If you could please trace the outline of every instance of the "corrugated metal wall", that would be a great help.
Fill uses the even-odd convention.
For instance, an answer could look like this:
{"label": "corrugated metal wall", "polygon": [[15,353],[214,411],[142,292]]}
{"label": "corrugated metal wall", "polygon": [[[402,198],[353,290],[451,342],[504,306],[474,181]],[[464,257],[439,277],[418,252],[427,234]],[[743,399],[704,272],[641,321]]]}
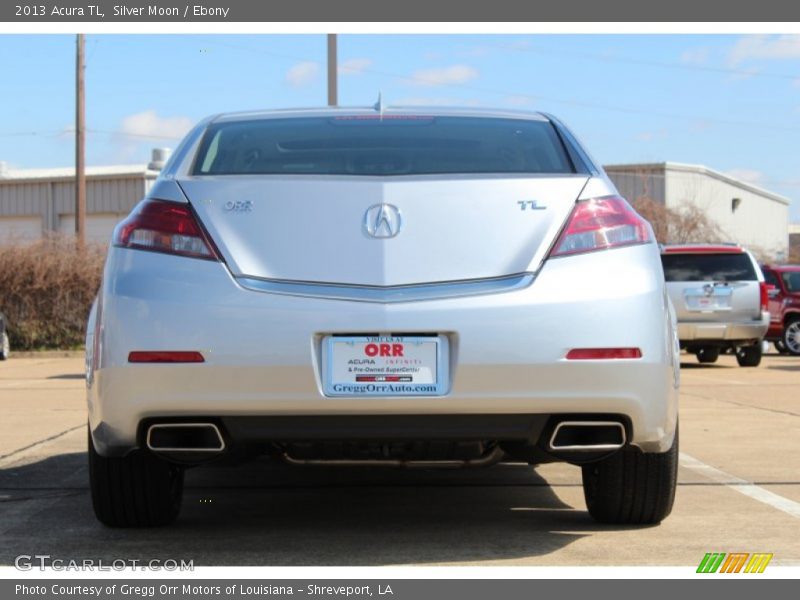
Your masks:
{"label": "corrugated metal wall", "polygon": [[622,196],[631,202],[644,198],[648,198],[663,205],[666,201],[666,192],[665,173],[663,169],[632,170],[616,169],[612,167],[605,169],[608,175]]}
{"label": "corrugated metal wall", "polygon": [[44,214],[49,201],[51,182],[20,183],[0,182],[0,216],[13,216],[36,215]]}
{"label": "corrugated metal wall", "polygon": [[[14,216],[41,215],[44,230],[58,230],[60,215],[75,214],[75,192],[73,180],[58,180],[26,181],[0,180],[0,218]],[[128,177],[101,178],[97,177],[87,178],[87,214],[101,213],[126,215],[133,207],[148,191],[154,180],[152,176],[146,177],[142,174]]]}
{"label": "corrugated metal wall", "polygon": [[[87,213],[116,213],[129,212],[133,205],[141,199],[145,192],[144,178],[132,179],[94,180],[87,183]],[[73,182],[66,181],[54,183],[54,206],[57,214],[70,213],[74,212],[75,206],[75,191]]]}

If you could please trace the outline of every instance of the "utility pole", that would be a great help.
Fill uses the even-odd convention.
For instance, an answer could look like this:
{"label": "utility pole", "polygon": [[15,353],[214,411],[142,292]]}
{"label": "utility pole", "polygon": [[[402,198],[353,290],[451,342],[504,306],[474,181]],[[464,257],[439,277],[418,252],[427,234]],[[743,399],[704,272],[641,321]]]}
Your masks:
{"label": "utility pole", "polygon": [[337,79],[338,75],[337,70],[338,66],[337,51],[337,34],[328,34],[327,39],[327,58],[328,68],[327,72],[328,90],[328,106],[338,106],[338,86]]}
{"label": "utility pole", "polygon": [[78,247],[83,250],[85,243],[86,189],[85,172],[85,84],[84,80],[85,62],[85,47],[84,34],[77,34],[76,45],[76,119],[75,130],[76,134],[75,157],[76,176],[75,183],[75,230]]}

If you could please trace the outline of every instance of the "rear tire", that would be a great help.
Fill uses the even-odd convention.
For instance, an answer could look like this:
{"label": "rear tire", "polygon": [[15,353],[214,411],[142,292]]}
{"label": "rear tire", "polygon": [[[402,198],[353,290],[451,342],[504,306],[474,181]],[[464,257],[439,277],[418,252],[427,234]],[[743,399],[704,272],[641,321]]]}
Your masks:
{"label": "rear tire", "polygon": [[784,328],[782,340],[781,341],[787,353],[796,356],[800,355],[800,318],[794,318],[786,323]]}
{"label": "rear tire", "polygon": [[96,452],[90,432],[89,437],[89,462],[90,484],[94,512],[98,520],[108,527],[150,527],[170,524],[177,518],[181,505],[183,486],[183,469],[171,464],[148,452],[137,450],[123,457],[103,457]]}
{"label": "rear tire", "polygon": [[582,467],[584,495],[589,514],[598,522],[613,524],[657,524],[669,515],[672,509],[677,486],[678,442],[677,428],[672,446],[666,453],[645,453],[633,448],[624,448],[608,458]]}
{"label": "rear tire", "polygon": [[773,344],[775,348],[778,353],[783,355],[788,354],[788,351],[785,345],[782,340],[774,340]]}
{"label": "rear tire", "polygon": [[718,360],[720,353],[720,348],[713,346],[702,346],[697,349],[696,355],[699,363],[707,364],[708,363],[714,363]]}
{"label": "rear tire", "polygon": [[749,346],[744,346],[737,349],[736,354],[737,363],[742,367],[758,367],[762,358],[762,349],[760,341],[759,343]]}

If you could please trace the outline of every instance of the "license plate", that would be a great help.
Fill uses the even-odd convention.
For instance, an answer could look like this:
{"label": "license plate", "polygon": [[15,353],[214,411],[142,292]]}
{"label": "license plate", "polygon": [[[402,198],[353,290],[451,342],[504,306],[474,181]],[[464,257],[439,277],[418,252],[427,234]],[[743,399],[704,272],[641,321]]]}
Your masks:
{"label": "license plate", "polygon": [[722,311],[726,311],[731,310],[731,305],[732,289],[725,287],[709,288],[695,288],[685,290],[684,295],[686,307],[690,310],[705,312]]}
{"label": "license plate", "polygon": [[324,338],[322,360],[324,393],[329,396],[432,396],[443,395],[447,391],[448,339],[442,336],[329,336]]}

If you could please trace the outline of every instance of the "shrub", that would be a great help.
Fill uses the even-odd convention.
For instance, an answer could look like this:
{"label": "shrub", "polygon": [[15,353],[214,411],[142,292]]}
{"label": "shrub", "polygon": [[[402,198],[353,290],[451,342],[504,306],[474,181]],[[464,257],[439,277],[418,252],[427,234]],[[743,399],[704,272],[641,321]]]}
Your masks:
{"label": "shrub", "polygon": [[83,345],[86,323],[91,306],[99,288],[106,247],[88,243],[84,249],[77,249],[74,237],[53,236],[36,242],[0,245],[0,310],[6,315],[12,349],[23,350],[47,348],[72,348]]}

